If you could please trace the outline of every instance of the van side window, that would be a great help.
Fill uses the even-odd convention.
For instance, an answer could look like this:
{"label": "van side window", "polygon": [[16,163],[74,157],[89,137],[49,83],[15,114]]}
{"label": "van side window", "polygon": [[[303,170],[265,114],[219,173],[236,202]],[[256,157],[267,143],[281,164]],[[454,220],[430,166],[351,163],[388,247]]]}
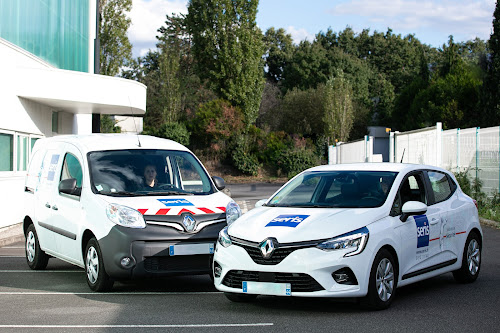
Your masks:
{"label": "van side window", "polygon": [[83,174],[81,165],[77,158],[73,154],[67,153],[64,160],[61,175],[61,180],[69,179],[72,178],[76,179],[77,184],[77,188],[81,188]]}
{"label": "van side window", "polygon": [[453,191],[450,185],[448,178],[444,173],[433,171],[429,171],[428,174],[435,200],[435,204],[441,202],[447,199],[452,195]]}

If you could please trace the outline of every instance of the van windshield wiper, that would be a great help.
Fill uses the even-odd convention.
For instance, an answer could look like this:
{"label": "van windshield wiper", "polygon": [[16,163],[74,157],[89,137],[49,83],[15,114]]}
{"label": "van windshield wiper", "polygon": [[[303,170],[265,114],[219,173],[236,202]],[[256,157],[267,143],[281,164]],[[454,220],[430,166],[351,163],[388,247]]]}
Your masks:
{"label": "van windshield wiper", "polygon": [[99,194],[109,195],[110,196],[143,196],[146,194],[136,192],[122,191],[117,191],[115,192],[100,192]]}
{"label": "van windshield wiper", "polygon": [[147,192],[140,192],[141,195],[152,196],[160,196],[179,195],[192,195],[194,194],[189,192],[173,191],[157,191],[159,192],[153,191],[149,191]]}

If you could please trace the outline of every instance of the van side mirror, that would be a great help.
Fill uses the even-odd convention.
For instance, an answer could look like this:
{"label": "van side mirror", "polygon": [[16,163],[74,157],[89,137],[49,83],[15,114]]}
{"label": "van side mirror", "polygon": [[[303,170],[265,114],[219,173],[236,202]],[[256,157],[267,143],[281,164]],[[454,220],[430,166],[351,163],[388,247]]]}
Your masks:
{"label": "van side mirror", "polygon": [[409,216],[420,215],[424,215],[427,211],[427,205],[421,202],[415,201],[408,201],[403,205],[402,210],[402,216],[401,214],[400,219],[402,222],[406,222]]}
{"label": "van side mirror", "polygon": [[214,182],[217,189],[219,190],[223,190],[226,186],[225,187],[225,182],[223,178],[215,176],[212,177],[212,178]]}
{"label": "van side mirror", "polygon": [[75,193],[77,182],[75,178],[71,178],[60,181],[58,188],[59,192],[62,193],[72,195],[80,195],[76,193]]}

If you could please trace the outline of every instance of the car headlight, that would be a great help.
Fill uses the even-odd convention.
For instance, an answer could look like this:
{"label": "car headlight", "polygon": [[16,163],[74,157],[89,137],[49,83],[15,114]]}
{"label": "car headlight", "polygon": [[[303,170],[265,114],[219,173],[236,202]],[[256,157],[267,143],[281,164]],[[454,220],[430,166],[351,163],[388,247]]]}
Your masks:
{"label": "car headlight", "polygon": [[321,243],[316,246],[320,249],[326,251],[345,250],[351,250],[343,256],[346,257],[356,255],[362,252],[366,246],[369,235],[369,230],[365,227],[331,239]]}
{"label": "car headlight", "polygon": [[106,209],[106,213],[108,218],[114,223],[125,227],[134,228],[145,228],[146,224],[142,214],[138,211],[129,207],[116,204],[109,204]]}
{"label": "car headlight", "polygon": [[227,225],[231,224],[242,215],[239,205],[235,202],[234,201],[230,201],[226,207],[226,219]]}
{"label": "car headlight", "polygon": [[218,241],[218,243],[224,247],[225,248],[229,247],[232,243],[230,238],[228,234],[228,227],[226,226],[219,232]]}

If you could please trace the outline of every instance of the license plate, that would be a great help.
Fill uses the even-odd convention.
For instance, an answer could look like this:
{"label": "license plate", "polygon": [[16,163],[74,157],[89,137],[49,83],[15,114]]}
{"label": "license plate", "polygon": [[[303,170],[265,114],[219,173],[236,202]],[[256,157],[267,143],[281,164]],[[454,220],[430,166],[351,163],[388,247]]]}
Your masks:
{"label": "license plate", "polygon": [[169,248],[169,252],[170,256],[186,255],[209,254],[214,254],[214,243],[203,243],[201,244],[187,244],[171,245]]}
{"label": "license plate", "polygon": [[259,294],[271,295],[280,296],[291,296],[291,283],[281,283],[261,282],[247,281],[243,281],[242,284],[244,293]]}

